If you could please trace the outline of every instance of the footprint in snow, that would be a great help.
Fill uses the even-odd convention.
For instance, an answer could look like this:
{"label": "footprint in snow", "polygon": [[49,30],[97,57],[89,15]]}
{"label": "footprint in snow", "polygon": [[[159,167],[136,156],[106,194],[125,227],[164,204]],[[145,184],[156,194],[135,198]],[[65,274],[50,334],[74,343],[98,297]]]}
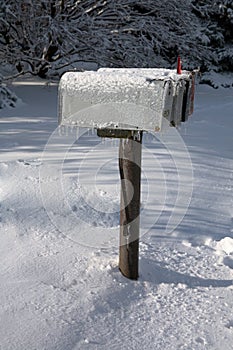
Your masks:
{"label": "footprint in snow", "polygon": [[34,166],[36,167],[41,165],[43,163],[38,159],[34,159],[26,160],[20,159],[19,158],[18,163],[20,163],[26,166]]}
{"label": "footprint in snow", "polygon": [[223,260],[224,265],[229,267],[229,268],[233,269],[233,257],[229,256],[226,256]]}
{"label": "footprint in snow", "polygon": [[231,320],[231,322],[230,320],[226,326],[227,328],[232,329],[233,327],[233,320]]}

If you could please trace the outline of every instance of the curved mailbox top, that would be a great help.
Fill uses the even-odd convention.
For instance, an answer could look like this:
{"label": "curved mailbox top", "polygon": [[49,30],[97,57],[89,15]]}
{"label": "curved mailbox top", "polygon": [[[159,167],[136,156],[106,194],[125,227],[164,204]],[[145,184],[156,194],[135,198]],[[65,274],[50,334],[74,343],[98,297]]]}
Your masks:
{"label": "curved mailbox top", "polygon": [[190,72],[185,71],[180,75],[176,74],[176,70],[160,69],[139,69],[135,68],[129,69],[120,69],[102,68],[96,72],[92,71],[80,72],[68,72],[63,75],[59,84],[59,124],[95,128],[116,128],[130,130],[146,130],[161,131],[163,124],[163,118],[168,119],[172,125],[176,125],[186,120],[192,109],[192,90],[194,83],[194,75]]}

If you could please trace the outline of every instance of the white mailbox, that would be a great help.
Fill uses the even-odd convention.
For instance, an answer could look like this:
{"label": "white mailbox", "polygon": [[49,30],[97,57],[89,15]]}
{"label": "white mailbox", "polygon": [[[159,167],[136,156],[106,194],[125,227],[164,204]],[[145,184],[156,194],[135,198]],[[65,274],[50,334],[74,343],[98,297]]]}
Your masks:
{"label": "white mailbox", "polygon": [[181,121],[185,121],[191,112],[192,90],[194,82],[194,76],[191,72],[185,71],[181,74],[177,74],[175,70],[163,69],[135,69],[120,69],[102,68],[97,71],[75,72],[68,72],[63,75],[60,81],[59,88],[59,125],[71,125],[80,127],[97,128],[105,128],[129,130],[161,131],[163,126],[163,117],[169,120],[172,125],[177,126]]}

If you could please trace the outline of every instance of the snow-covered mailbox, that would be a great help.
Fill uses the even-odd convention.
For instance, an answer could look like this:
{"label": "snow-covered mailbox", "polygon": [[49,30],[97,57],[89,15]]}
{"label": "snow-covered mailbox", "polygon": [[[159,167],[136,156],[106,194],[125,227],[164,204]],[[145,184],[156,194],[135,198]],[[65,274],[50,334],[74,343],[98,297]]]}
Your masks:
{"label": "snow-covered mailbox", "polygon": [[119,269],[127,278],[138,279],[138,256],[140,203],[141,149],[143,131],[161,132],[166,124],[176,126],[180,123],[186,121],[193,109],[194,83],[195,72],[185,71],[181,74],[177,74],[176,70],[160,69],[108,69],[103,68],[95,72],[91,71],[83,72],[67,72],[61,78],[59,86],[59,124],[63,125],[93,128],[97,129],[98,137],[116,137],[120,139],[119,152],[119,166],[122,183],[121,192]]}

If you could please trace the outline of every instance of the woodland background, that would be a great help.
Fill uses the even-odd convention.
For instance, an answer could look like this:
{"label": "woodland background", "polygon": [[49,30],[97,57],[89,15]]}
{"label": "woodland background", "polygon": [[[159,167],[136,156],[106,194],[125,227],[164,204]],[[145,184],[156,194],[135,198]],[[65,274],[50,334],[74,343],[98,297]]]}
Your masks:
{"label": "woodland background", "polygon": [[[157,67],[174,68],[179,54],[182,58],[183,66],[186,69],[200,68],[201,73],[210,72],[233,72],[233,0],[146,0],[122,0],[118,1],[110,0],[102,0],[98,1],[90,0],[2,0],[0,6],[0,59],[2,76],[1,80],[20,74],[30,73],[39,77],[49,79],[59,78],[62,73],[69,69],[97,69],[102,66],[109,67]],[[215,85],[203,75],[203,81]]]}

